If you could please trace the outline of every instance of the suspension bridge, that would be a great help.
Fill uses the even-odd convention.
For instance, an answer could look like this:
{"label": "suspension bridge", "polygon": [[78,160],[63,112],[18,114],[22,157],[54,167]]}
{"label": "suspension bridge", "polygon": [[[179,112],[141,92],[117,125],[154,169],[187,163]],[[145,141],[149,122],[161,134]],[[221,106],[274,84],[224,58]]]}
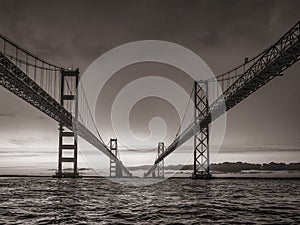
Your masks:
{"label": "suspension bridge", "polygon": [[[117,139],[111,139],[109,146],[104,143],[98,131],[90,111],[83,87],[79,82],[79,69],[67,69],[53,65],[37,57],[2,35],[1,34],[0,40],[2,48],[0,54],[0,84],[11,92],[59,123],[59,138],[58,169],[55,175],[57,177],[79,177],[77,165],[78,147],[78,136],[79,136],[110,158],[111,164],[111,168],[110,175],[114,177],[122,177],[124,176],[131,177],[132,175],[117,157],[117,152],[112,150]],[[96,136],[86,127],[94,127],[97,132]],[[72,163],[71,169],[63,165]],[[72,139],[72,144],[66,142],[66,139]],[[67,157],[64,155],[73,155]]]}
{"label": "suspension bridge", "polygon": [[[83,87],[79,81],[79,69],[68,69],[51,64],[39,58],[7,38],[1,34],[0,39],[1,48],[0,53],[0,84],[11,92],[59,123],[59,137],[58,168],[55,177],[78,177],[77,161],[78,149],[78,135],[110,158],[110,177],[133,177],[129,171],[118,158],[118,147],[116,139],[111,139],[109,144],[105,144],[99,133],[90,111]],[[298,61],[300,57],[300,20],[273,45],[251,59],[245,58],[244,63],[225,73],[218,76],[214,79],[195,81],[192,93],[194,108],[194,115],[193,122],[182,131],[169,146],[165,147],[163,142],[158,143],[158,156],[154,163],[144,175],[144,177],[164,177],[164,159],[192,137],[194,141],[193,170],[193,179],[211,178],[209,155],[209,129],[211,123],[277,76],[282,76],[284,71]],[[221,91],[212,103],[208,102],[210,83],[218,83]],[[72,163],[72,170],[64,170],[63,163]],[[64,138],[73,138],[73,144],[65,144]],[[73,153],[73,157],[65,157],[63,153],[67,151]],[[97,135],[92,132],[86,127],[93,127]]]}

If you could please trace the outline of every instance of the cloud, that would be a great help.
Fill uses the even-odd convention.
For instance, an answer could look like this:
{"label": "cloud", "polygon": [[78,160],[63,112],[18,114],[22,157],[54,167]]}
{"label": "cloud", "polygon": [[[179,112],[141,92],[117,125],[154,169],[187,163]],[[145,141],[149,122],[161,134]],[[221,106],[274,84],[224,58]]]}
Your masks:
{"label": "cloud", "polygon": [[33,144],[39,144],[44,142],[46,140],[44,139],[36,139],[31,137],[27,137],[23,138],[24,137],[20,137],[16,138],[13,138],[9,139],[9,143],[20,146],[25,147],[23,146],[27,146]]}
{"label": "cloud", "polygon": [[49,154],[57,153],[57,149],[55,148],[42,148],[38,147],[40,148],[30,148],[30,152],[28,149],[24,148],[0,148],[0,156],[2,157],[4,155],[12,155],[12,156],[16,154],[24,154],[38,152],[38,153]]}
{"label": "cloud", "polygon": [[[87,4],[83,1],[75,1],[71,4],[67,1],[1,1],[0,14],[1,23],[0,32],[30,51],[42,58],[62,66],[75,65],[80,67],[81,72],[98,56],[113,47],[132,41],[147,39],[155,39],[169,41],[185,46],[201,56],[211,67],[214,72],[222,73],[239,63],[247,56],[252,56],[274,42],[294,24],[299,18],[300,1],[296,0],[286,1],[200,1],[184,1],[176,0],[158,1],[132,1],[102,1],[94,1]],[[291,142],[299,136],[299,115],[300,105],[298,100],[299,92],[298,86],[300,79],[298,75],[300,64],[298,63],[287,71],[286,76],[276,79],[246,100],[248,102],[239,104],[238,109],[233,109],[229,114],[226,144],[253,144],[262,145],[267,137],[275,144],[286,143],[300,146],[300,141]],[[16,129],[22,129],[29,124],[27,120],[12,121],[16,115],[7,113],[7,108],[1,105],[0,114],[2,121],[9,120],[9,128],[1,128],[7,136],[15,137]],[[13,96],[9,102],[4,95],[0,94],[1,103],[13,108],[18,107],[17,112],[30,106],[20,104],[20,100]],[[20,146],[24,146],[37,143],[35,139],[20,138],[11,138],[10,143]],[[39,125],[40,133],[50,130],[48,124],[37,120],[42,120],[42,116],[34,122]],[[27,135],[34,135],[32,130],[37,128],[28,126]],[[57,135],[53,133],[53,145],[57,140]],[[250,141],[241,141],[245,137]],[[57,10],[58,3],[61,10]],[[255,109],[256,113],[250,113]],[[100,130],[105,134],[106,130]]]}
{"label": "cloud", "polygon": [[[52,139],[48,137],[36,137],[38,138],[32,137],[17,137],[15,138],[11,138],[7,141],[11,144],[18,145],[16,146],[23,147],[30,146],[32,147],[37,146],[38,146],[40,150],[42,146],[42,148],[45,148],[45,144],[47,145],[46,149],[47,148],[49,147],[49,143],[51,143]],[[31,145],[33,145],[35,146],[31,146]]]}
{"label": "cloud", "polygon": [[12,118],[16,116],[15,114],[11,113],[0,113],[0,119],[1,117],[6,118]]}

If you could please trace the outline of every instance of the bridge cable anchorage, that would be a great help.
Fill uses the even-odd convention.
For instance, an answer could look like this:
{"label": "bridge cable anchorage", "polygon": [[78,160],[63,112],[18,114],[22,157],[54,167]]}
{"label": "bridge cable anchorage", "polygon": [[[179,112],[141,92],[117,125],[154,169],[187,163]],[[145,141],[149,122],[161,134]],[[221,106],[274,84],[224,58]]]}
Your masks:
{"label": "bridge cable anchorage", "polygon": [[[75,127],[73,127],[74,115],[67,110],[72,108],[70,103],[65,102],[66,108],[60,104],[62,92],[60,87],[62,86],[61,77],[62,71],[73,71],[59,66],[56,66],[41,59],[19,46],[2,35],[0,35],[0,84],[11,92],[30,104],[51,118],[62,124],[67,124],[66,128],[70,130],[70,132],[74,132]],[[115,158],[106,145],[89,131],[83,124],[78,121],[75,124],[78,134],[78,135],[98,149],[110,158]],[[122,169],[125,175],[131,176],[131,173],[121,164]],[[74,85],[75,81],[67,82],[66,87]],[[94,121],[90,122],[95,125]],[[74,98],[69,96],[67,98]]]}
{"label": "bridge cable anchorage", "polygon": [[191,123],[165,150],[163,154],[158,158],[145,174],[145,177],[149,176],[155,169],[157,164],[174,151],[193,136],[195,129],[198,133],[203,128],[207,127],[211,123],[225,113],[263,86],[276,77],[282,75],[284,71],[295,63],[300,59],[300,21],[299,21],[276,42],[268,48],[251,59],[247,59],[244,63],[227,72],[220,75],[215,79],[209,79],[208,82],[221,82],[222,90],[222,94],[218,97],[210,104],[208,112],[206,116],[197,118],[196,124]]}

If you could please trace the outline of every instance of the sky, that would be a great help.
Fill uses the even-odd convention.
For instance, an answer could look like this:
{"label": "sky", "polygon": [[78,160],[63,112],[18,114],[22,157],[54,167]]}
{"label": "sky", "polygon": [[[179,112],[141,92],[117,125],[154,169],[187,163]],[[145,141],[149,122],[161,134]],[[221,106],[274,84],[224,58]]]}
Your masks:
{"label": "sky", "polygon": [[[56,1],[0,0],[0,32],[29,51],[51,63],[65,67],[79,67],[82,74],[96,58],[115,47],[130,42],[142,40],[161,40],[176,43],[189,49],[201,57],[216,75],[224,72],[243,62],[244,58],[254,56],[273,43],[299,20],[300,1],[202,1],[154,0],[98,1]],[[214,161],[244,161],[259,162],[280,161],[289,162],[300,161],[300,100],[300,78],[299,74],[300,66],[299,61],[285,72],[283,77],[276,78],[228,112],[226,131],[221,151]],[[56,168],[58,138],[57,123],[0,87],[0,167],[31,166]],[[96,119],[103,136],[107,139],[110,135],[106,118],[109,114],[110,99],[136,76],[146,76],[149,71],[153,70],[157,73],[176,74],[183,86],[188,89],[189,81],[181,72],[172,67],[159,64],[144,63],[130,66],[121,70],[107,86],[102,95],[98,97]],[[142,137],[149,133],[148,123],[154,116],[163,117],[167,126],[168,141],[172,139],[177,129],[178,117],[171,105],[160,99],[143,99],[132,110],[130,124],[135,132]],[[153,162],[153,157],[139,162],[145,164]],[[132,154],[127,160],[137,157]]]}

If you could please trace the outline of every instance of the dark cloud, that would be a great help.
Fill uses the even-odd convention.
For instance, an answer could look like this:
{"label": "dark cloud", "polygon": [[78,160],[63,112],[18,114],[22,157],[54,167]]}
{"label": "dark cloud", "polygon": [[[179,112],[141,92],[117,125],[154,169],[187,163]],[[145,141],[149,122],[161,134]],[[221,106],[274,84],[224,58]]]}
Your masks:
{"label": "dark cloud", "polygon": [[[193,0],[189,1],[175,0],[129,0],[125,1],[107,0],[98,1],[60,0],[45,1],[17,0],[0,0],[1,5],[0,12],[0,32],[39,56],[59,65],[67,67],[73,65],[80,68],[82,72],[100,55],[114,47],[132,41],[148,39],[158,39],[177,43],[190,49],[203,58],[216,74],[222,73],[243,61],[244,57],[250,57],[255,55],[278,40],[289,28],[299,20],[300,1],[296,0],[279,1],[275,0],[234,1],[230,0],[225,1]],[[299,74],[300,66],[298,63],[285,72],[285,76],[275,79],[251,96],[228,113],[228,126],[225,140],[225,144],[235,143],[252,145],[277,144],[283,144],[300,146],[299,140],[300,128],[300,111],[299,90],[300,78]],[[10,143],[21,145],[29,144],[32,140],[11,139]],[[5,98],[0,95],[0,102],[6,102]],[[19,107],[31,107],[24,104]],[[10,103],[12,105],[16,104],[17,100]],[[4,114],[0,108],[0,113]]]}
{"label": "dark cloud", "polygon": [[79,65],[82,71],[87,65],[86,64],[102,53],[121,44],[132,41],[147,39],[160,39],[175,42],[186,46],[198,53],[216,51],[221,55],[225,47],[227,52],[231,49],[243,47],[246,52],[251,53],[264,47],[274,41],[273,37],[283,32],[299,19],[299,11],[300,5],[299,1],[186,1],[174,0],[160,1],[156,0],[102,1],[27,1],[16,1],[4,1],[0,10],[0,16],[2,23],[0,31],[30,50],[41,56],[63,65]]}

